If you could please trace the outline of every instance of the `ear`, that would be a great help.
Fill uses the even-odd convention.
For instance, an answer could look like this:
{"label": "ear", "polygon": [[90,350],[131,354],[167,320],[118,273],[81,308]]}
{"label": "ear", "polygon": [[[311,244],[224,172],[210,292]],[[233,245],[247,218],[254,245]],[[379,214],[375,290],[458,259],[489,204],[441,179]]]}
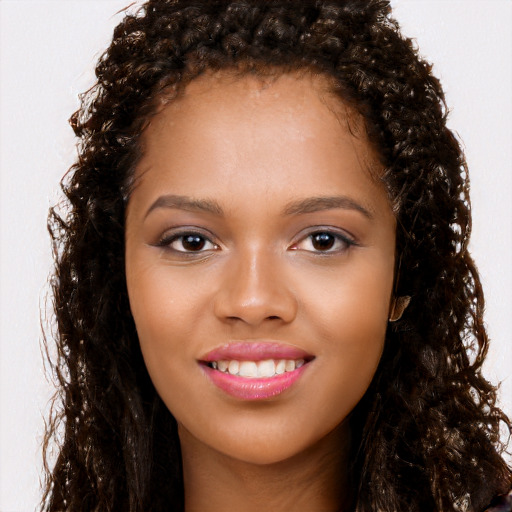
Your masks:
{"label": "ear", "polygon": [[411,296],[402,296],[393,299],[389,316],[389,321],[394,322],[400,319],[411,300]]}

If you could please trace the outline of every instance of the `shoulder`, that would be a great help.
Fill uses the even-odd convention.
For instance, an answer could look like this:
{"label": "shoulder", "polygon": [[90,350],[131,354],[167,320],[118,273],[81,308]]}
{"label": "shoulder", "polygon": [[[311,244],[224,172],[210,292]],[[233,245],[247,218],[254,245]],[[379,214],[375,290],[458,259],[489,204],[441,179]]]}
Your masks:
{"label": "shoulder", "polygon": [[491,504],[489,508],[488,508],[483,512],[512,512],[512,490],[507,493],[507,494],[496,497]]}

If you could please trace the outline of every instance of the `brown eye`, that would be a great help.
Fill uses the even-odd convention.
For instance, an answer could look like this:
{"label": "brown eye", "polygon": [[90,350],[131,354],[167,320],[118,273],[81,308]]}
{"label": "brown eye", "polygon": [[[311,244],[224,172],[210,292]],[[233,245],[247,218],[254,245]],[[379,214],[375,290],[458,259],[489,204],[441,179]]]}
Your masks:
{"label": "brown eye", "polygon": [[336,237],[329,233],[316,233],[311,236],[312,244],[315,250],[322,251],[326,251],[333,248],[336,242]]}
{"label": "brown eye", "polygon": [[307,235],[291,247],[292,250],[298,250],[320,254],[340,254],[348,250],[352,246],[357,244],[356,242],[347,236],[337,231],[327,231],[316,231]]}
{"label": "brown eye", "polygon": [[187,251],[199,251],[203,249],[206,244],[205,238],[199,235],[191,234],[192,235],[182,236],[182,247]]}
{"label": "brown eye", "polygon": [[199,253],[207,251],[217,250],[219,247],[208,238],[200,233],[189,232],[172,234],[163,238],[157,245],[170,250],[176,253]]}

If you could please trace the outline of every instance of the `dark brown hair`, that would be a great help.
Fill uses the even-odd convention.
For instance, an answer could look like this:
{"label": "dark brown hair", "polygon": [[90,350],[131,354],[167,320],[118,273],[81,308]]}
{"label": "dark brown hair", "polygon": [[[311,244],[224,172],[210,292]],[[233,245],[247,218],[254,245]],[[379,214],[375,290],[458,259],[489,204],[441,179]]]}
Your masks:
{"label": "dark brown hair", "polygon": [[126,15],[96,67],[97,83],[83,96],[81,109],[70,118],[79,141],[79,158],[61,184],[67,200],[61,212],[52,209],[49,220],[56,260],[53,287],[58,355],[52,366],[60,389],[44,445],[57,444],[58,456],[49,470],[43,508],[48,511],[156,511],[183,510],[181,463],[175,420],[156,393],[145,368],[129,306],[124,271],[124,215],[143,130],[163,100],[170,100],[192,80],[208,69],[274,75],[301,70],[329,77],[341,101],[358,111],[385,170],[382,178],[397,216],[398,295],[411,295],[412,301],[401,320],[389,326],[383,356],[369,390],[350,416],[352,431],[351,476],[356,499],[353,510],[370,512],[483,510],[495,494],[507,491],[512,482],[511,470],[501,457],[500,424],[510,431],[510,422],[496,406],[495,388],[480,375],[488,344],[482,318],[484,301],[478,275],[467,249],[470,227],[467,167],[459,143],[446,126],[447,111],[441,86],[391,16],[388,0],[253,0],[221,1],[150,0],[136,14]]}

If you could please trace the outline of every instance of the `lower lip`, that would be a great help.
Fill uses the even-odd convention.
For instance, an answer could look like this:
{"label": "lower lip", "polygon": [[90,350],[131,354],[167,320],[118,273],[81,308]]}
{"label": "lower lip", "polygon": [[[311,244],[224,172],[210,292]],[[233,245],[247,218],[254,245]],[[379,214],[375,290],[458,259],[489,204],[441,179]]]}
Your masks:
{"label": "lower lip", "polygon": [[214,384],[223,391],[235,398],[242,400],[262,400],[274,397],[282,393],[292,386],[303,374],[308,366],[308,363],[292,371],[266,378],[250,378],[242,377],[219,371],[203,364],[204,371]]}

